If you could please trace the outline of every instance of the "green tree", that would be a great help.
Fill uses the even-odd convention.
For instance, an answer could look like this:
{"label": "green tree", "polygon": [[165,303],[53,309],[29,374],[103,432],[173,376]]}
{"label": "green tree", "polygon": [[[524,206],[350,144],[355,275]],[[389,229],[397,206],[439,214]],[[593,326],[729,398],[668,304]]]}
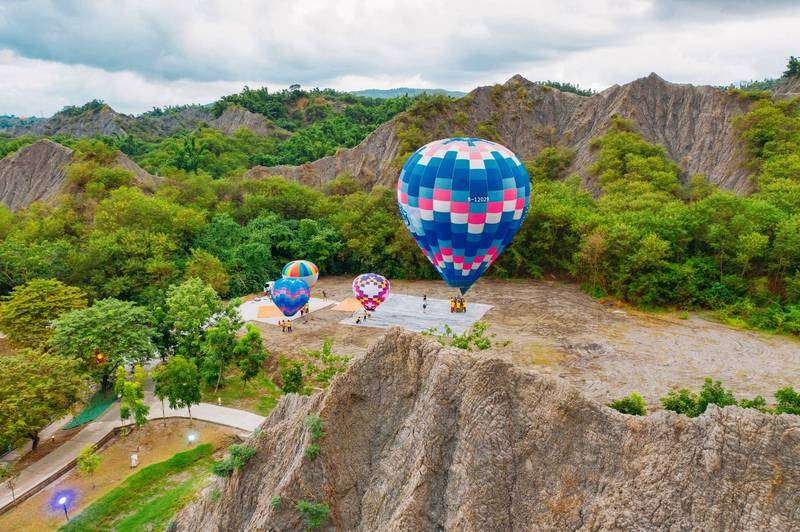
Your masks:
{"label": "green tree", "polygon": [[90,476],[92,482],[92,486],[95,487],[94,478],[94,474],[103,459],[94,450],[92,446],[87,447],[78,455],[76,463],[78,470],[81,474]]}
{"label": "green tree", "polygon": [[173,336],[175,340],[175,353],[192,359],[199,355],[205,335],[205,329],[212,317],[223,310],[222,302],[214,289],[197,278],[192,278],[178,285],[170,286],[167,292],[166,304],[167,308],[167,317],[173,325]]}
{"label": "green tree", "polygon": [[237,342],[235,350],[235,357],[242,376],[242,380],[246,383],[258,374],[265,361],[267,356],[259,330],[253,324],[247,324],[246,328],[246,332]]}
{"label": "green tree", "polygon": [[192,421],[191,406],[201,402],[200,377],[197,367],[193,361],[179,355],[175,355],[156,371],[154,375],[156,394],[162,401],[166,398],[171,409],[187,408],[189,414],[190,422]]}
{"label": "green tree", "polygon": [[53,326],[54,332],[48,344],[58,353],[81,361],[84,369],[107,388],[111,377],[120,366],[135,364],[143,365],[154,356],[155,350],[152,340],[154,332],[151,326],[153,318],[146,309],[129,302],[112,299],[97,300],[91,307],[68,312],[55,321]]}
{"label": "green tree", "polygon": [[235,359],[237,352],[237,343],[236,334],[243,324],[236,308],[239,302],[235,302],[215,317],[214,324],[207,329],[204,341],[201,348],[202,362],[200,369],[203,377],[207,385],[215,384],[215,393],[223,383],[227,367]]}
{"label": "green tree", "polygon": [[144,383],[145,373],[141,367],[136,367],[132,377],[128,376],[123,366],[118,366],[116,374],[115,391],[120,399],[120,416],[123,421],[133,418],[133,422],[138,429],[143,426],[148,422],[149,407],[144,400]]}
{"label": "green tree", "polygon": [[790,56],[787,65],[787,70],[783,72],[783,77],[800,77],[800,59],[794,56]]}
{"label": "green tree", "polygon": [[643,416],[647,413],[646,403],[642,396],[634,392],[621,399],[615,400],[608,404],[608,406],[624,414]]}
{"label": "green tree", "polygon": [[230,277],[227,273],[223,264],[218,258],[204,250],[193,249],[191,253],[191,257],[186,266],[186,274],[187,279],[198,278],[211,287],[221,296],[225,296],[228,292],[229,287]]}
{"label": "green tree", "polygon": [[287,364],[281,369],[282,387],[282,391],[285,393],[298,393],[302,391],[303,387],[303,381],[302,362],[294,361]]}
{"label": "green tree", "polygon": [[0,441],[15,443],[23,438],[31,438],[33,450],[37,448],[40,430],[58,418],[68,413],[76,402],[83,398],[87,389],[87,385],[78,368],[78,363],[74,359],[30,350],[22,350],[15,353],[0,357]]}
{"label": "green tree", "polygon": [[51,335],[51,322],[68,311],[86,307],[86,296],[81,289],[66,285],[55,279],[36,279],[14,289],[6,300],[0,306],[0,328],[14,346],[35,348],[43,346]]}

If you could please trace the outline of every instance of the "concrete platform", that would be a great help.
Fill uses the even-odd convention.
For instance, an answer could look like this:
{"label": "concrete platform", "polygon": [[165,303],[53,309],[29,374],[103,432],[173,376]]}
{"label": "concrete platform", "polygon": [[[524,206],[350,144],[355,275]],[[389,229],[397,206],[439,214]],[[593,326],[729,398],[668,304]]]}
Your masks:
{"label": "concrete platform", "polygon": [[[277,325],[279,321],[287,319],[293,320],[300,317],[299,312],[292,316],[287,318],[282,313],[268,297],[262,297],[243,303],[239,308],[240,315],[245,322],[252,321]],[[309,301],[309,309],[311,313],[318,311],[338,303],[337,301],[329,299],[312,298]]]}
{"label": "concrete platform", "polygon": [[422,310],[422,297],[400,294],[390,294],[377,310],[372,312],[368,320],[359,324],[355,323],[357,316],[363,316],[363,310],[354,312],[350,317],[340,321],[341,324],[365,327],[382,328],[388,328],[398,326],[414,332],[421,332],[433,329],[438,332],[443,332],[445,323],[456,333],[461,333],[470,328],[472,324],[481,319],[493,306],[472,302],[466,297],[466,313],[450,313],[450,300],[434,299],[428,299],[426,312]]}

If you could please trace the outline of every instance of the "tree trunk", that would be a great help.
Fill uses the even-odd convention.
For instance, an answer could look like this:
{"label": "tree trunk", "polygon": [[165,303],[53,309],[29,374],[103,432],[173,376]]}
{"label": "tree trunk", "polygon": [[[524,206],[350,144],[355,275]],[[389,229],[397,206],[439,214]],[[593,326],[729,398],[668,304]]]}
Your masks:
{"label": "tree trunk", "polygon": [[109,375],[108,373],[104,373],[101,383],[101,390],[106,392],[109,388]]}
{"label": "tree trunk", "polygon": [[217,392],[221,381],[221,377],[223,369],[223,365],[221,362],[220,367],[218,373],[218,377],[215,388],[215,395]]}
{"label": "tree trunk", "polygon": [[191,405],[187,405],[188,413],[189,413],[190,425],[191,426],[193,422],[191,412]]}
{"label": "tree trunk", "polygon": [[163,399],[161,400],[162,408],[162,420],[165,427],[166,425],[165,408]]}
{"label": "tree trunk", "polygon": [[40,440],[38,431],[32,434],[32,451],[35,451],[37,448]]}

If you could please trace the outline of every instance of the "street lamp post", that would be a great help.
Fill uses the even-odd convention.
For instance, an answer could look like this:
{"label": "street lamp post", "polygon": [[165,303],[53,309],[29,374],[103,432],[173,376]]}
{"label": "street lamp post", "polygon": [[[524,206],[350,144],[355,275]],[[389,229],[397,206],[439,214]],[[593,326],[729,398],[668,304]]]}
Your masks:
{"label": "street lamp post", "polygon": [[64,511],[65,517],[68,522],[70,520],[69,519],[67,507],[68,503],[68,498],[65,496],[63,496],[58,499],[58,504],[61,505]]}

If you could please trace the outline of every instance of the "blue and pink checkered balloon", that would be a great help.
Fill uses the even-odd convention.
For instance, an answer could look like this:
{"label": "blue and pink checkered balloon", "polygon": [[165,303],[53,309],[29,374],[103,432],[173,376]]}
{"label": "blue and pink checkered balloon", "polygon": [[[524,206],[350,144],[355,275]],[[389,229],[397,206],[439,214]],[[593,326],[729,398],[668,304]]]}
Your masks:
{"label": "blue and pink checkered balloon", "polygon": [[271,294],[273,303],[278,307],[285,316],[290,317],[294,315],[308,303],[310,296],[310,290],[308,284],[304,281],[295,277],[285,277],[276,281],[273,286]]}
{"label": "blue and pink checkered balloon", "polygon": [[530,179],[524,166],[510,150],[500,144],[477,138],[450,138],[431,142],[420,148],[405,162],[398,181],[397,190],[398,205],[403,221],[424,253],[448,285],[460,289],[464,294],[507,247],[520,227],[528,211],[531,190]]}

